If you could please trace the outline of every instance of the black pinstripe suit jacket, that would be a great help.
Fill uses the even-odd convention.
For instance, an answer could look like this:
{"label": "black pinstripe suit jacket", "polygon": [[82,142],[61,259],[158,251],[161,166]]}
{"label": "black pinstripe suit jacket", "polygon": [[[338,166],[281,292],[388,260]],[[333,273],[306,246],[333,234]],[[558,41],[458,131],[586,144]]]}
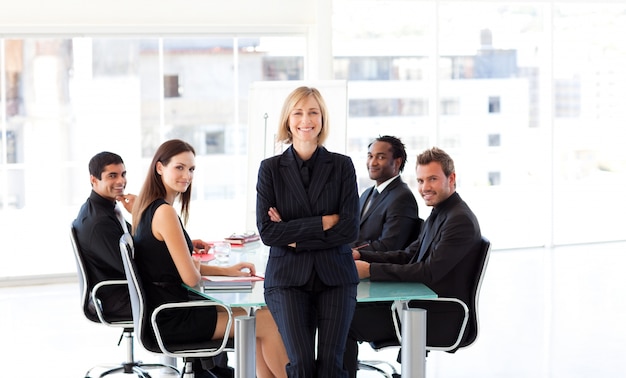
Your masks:
{"label": "black pinstripe suit jacket", "polygon": [[[266,268],[265,287],[288,286],[299,286],[305,284],[312,271],[316,271],[320,279],[327,285],[339,285],[347,283],[358,283],[358,276],[349,245],[357,237],[359,216],[358,211],[358,196],[354,166],[350,158],[344,155],[330,152],[323,147],[319,149],[308,192],[304,189],[292,145],[284,153],[262,161],[258,172],[256,216],[259,233],[263,242],[270,247],[270,254]],[[339,222],[329,230],[323,232],[321,215],[339,214],[340,218]],[[269,207],[276,207],[281,216],[282,222],[272,222],[267,214]],[[287,245],[296,242],[295,250]]]}

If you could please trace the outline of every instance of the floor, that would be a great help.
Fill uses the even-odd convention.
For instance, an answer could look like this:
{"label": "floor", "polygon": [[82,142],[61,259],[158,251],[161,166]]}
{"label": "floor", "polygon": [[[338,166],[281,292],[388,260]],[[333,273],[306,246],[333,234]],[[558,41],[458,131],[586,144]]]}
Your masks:
{"label": "floor", "polygon": [[[427,378],[479,377],[483,378],[498,377],[514,378],[541,377],[622,377],[626,375],[623,362],[626,352],[626,280],[623,273],[626,262],[626,242],[551,248],[493,251],[481,293],[480,312],[481,335],[473,346],[453,354],[438,352],[431,353],[427,362]],[[6,371],[17,377],[84,377],[88,368],[103,362],[118,362],[125,359],[125,349],[116,346],[120,335],[119,331],[87,322],[80,313],[77,285],[73,282],[35,286],[0,287],[0,358]],[[363,344],[360,355],[364,359],[382,359],[393,361],[398,350],[374,352]],[[145,362],[158,362],[160,358],[137,347],[135,356]],[[379,377],[376,373],[361,371],[358,377]]]}

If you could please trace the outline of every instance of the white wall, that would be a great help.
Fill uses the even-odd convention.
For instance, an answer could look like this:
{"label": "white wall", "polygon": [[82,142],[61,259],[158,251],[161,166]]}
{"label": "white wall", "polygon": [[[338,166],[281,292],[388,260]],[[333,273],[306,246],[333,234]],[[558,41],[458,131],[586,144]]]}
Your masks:
{"label": "white wall", "polygon": [[173,29],[194,27],[223,28],[228,31],[260,28],[279,25],[305,25],[316,24],[317,8],[327,1],[293,0],[239,0],[233,1],[199,0],[157,1],[149,0],[54,0],[50,1],[30,0],[17,1],[3,0],[0,4],[0,35],[28,32],[58,32],[62,33],[78,31],[91,32],[98,31],[125,32],[130,28],[163,28],[165,32]]}

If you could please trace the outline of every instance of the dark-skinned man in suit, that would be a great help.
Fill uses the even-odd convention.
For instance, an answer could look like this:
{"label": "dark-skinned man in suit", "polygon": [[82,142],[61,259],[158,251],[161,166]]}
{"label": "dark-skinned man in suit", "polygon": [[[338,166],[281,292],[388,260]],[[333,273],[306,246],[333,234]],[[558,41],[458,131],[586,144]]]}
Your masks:
{"label": "dark-skinned man in suit", "polygon": [[386,251],[393,251],[405,248],[418,237],[422,221],[419,217],[418,206],[414,195],[411,190],[401,177],[407,158],[405,146],[399,138],[386,135],[377,138],[368,146],[367,167],[370,179],[375,180],[375,185],[366,189],[360,196],[360,213],[359,236],[352,246],[361,250]]}

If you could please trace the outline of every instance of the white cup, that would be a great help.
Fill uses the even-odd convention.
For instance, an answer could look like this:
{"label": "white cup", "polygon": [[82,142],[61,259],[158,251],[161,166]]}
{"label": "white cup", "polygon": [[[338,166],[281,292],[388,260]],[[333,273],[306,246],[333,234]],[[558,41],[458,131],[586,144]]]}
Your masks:
{"label": "white cup", "polygon": [[219,265],[224,265],[229,263],[230,257],[231,247],[230,243],[226,242],[218,242],[213,245],[214,256],[216,260]]}

